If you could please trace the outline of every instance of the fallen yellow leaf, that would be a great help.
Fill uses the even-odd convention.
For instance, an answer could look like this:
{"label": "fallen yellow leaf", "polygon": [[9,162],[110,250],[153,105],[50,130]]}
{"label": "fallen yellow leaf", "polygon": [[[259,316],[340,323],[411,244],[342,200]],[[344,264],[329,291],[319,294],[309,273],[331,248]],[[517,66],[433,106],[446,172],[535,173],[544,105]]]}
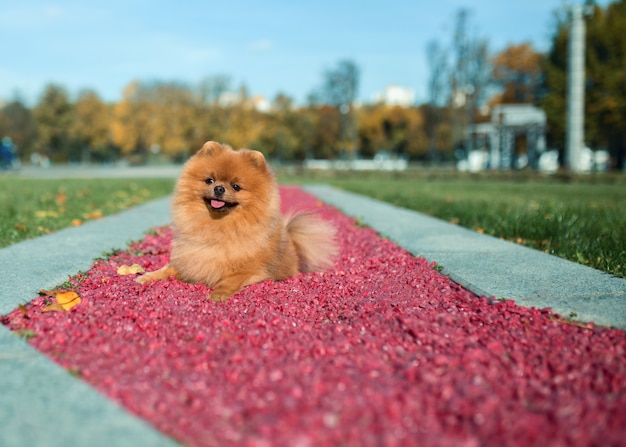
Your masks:
{"label": "fallen yellow leaf", "polygon": [[96,210],[90,213],[82,215],[86,219],[94,219],[101,218],[103,215],[101,211],[100,210]]}
{"label": "fallen yellow leaf", "polygon": [[42,308],[42,312],[59,311],[64,312],[69,310],[81,302],[81,298],[76,292],[70,291],[53,291],[41,290],[40,294],[52,296],[56,297],[56,302],[48,305]]}
{"label": "fallen yellow leaf", "polygon": [[56,298],[58,303],[62,305],[66,310],[81,302],[80,296],[76,292],[70,291],[65,292],[60,292],[56,294]]}
{"label": "fallen yellow leaf", "polygon": [[129,275],[134,274],[145,273],[145,270],[138,264],[134,264],[129,266],[128,265],[124,265],[120,266],[117,270],[118,275]]}
{"label": "fallen yellow leaf", "polygon": [[18,308],[25,318],[28,319],[30,318],[28,312],[27,308],[22,304],[18,304]]}
{"label": "fallen yellow leaf", "polygon": [[58,303],[54,302],[42,308],[41,312],[65,312],[66,310],[63,306]]}
{"label": "fallen yellow leaf", "polygon": [[37,211],[34,213],[35,217],[39,218],[54,217],[58,217],[60,213],[53,211],[39,210],[41,211]]}
{"label": "fallen yellow leaf", "polygon": [[56,195],[55,200],[56,204],[60,206],[61,205],[65,204],[67,200],[67,195],[63,193],[60,193]]}
{"label": "fallen yellow leaf", "polygon": [[82,225],[82,221],[79,219],[73,219],[72,221],[72,225],[74,226],[78,226]]}

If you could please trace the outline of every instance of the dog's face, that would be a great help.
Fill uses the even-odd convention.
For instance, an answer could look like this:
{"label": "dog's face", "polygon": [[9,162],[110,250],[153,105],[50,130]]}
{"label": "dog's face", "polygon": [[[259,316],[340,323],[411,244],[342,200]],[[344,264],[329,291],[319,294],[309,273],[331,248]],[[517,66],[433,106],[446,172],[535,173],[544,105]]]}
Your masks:
{"label": "dog's face", "polygon": [[198,207],[202,207],[215,219],[220,219],[228,215],[246,213],[264,213],[263,209],[274,199],[275,180],[262,154],[258,151],[246,150],[234,151],[228,146],[213,142],[208,142],[185,164],[177,185],[177,196],[185,207],[192,207],[195,211]]}

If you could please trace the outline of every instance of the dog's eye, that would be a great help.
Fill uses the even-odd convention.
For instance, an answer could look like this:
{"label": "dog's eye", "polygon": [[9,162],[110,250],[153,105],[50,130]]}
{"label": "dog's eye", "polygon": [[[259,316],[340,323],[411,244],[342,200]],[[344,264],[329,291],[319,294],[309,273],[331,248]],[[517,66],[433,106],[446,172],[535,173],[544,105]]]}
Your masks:
{"label": "dog's eye", "polygon": [[240,185],[235,183],[236,184],[232,184],[232,186],[233,190],[237,192],[241,190],[241,186]]}
{"label": "dog's eye", "polygon": [[207,178],[205,181],[205,183],[210,185],[210,184],[214,183],[214,179],[212,178]]}

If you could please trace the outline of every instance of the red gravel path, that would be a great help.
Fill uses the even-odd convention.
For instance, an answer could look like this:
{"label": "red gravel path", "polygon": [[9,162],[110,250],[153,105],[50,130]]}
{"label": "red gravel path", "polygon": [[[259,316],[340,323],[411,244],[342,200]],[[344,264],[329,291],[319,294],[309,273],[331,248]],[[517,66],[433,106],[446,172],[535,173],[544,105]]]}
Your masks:
{"label": "red gravel path", "polygon": [[3,320],[12,329],[27,328],[38,334],[30,341],[35,347],[165,433],[190,446],[235,445],[378,445],[525,446],[548,445],[626,445],[626,338],[623,331],[591,327],[585,328],[557,321],[552,313],[477,297],[438,273],[424,260],[415,257],[296,188],[282,188],[284,208],[316,208],[339,226],[341,253],[335,268],[330,273],[301,275],[282,282],[254,284],[221,305],[205,300],[206,287],[171,281],[142,286],[135,283],[133,276],[117,276],[118,265],[138,263],[147,268],[159,267],[168,260],[169,229],[165,229],[106,261],[96,261],[89,273],[75,277],[83,302],[69,313],[38,313],[44,302],[40,297],[29,305],[30,320],[17,310]]}

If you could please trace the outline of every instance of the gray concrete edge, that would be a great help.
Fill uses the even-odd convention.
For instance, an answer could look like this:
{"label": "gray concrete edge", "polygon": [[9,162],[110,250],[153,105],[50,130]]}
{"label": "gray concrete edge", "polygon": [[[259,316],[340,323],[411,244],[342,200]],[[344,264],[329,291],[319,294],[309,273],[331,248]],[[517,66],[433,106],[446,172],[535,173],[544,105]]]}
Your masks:
{"label": "gray concrete edge", "polygon": [[[7,447],[48,447],[83,446],[87,447],[132,446],[173,446],[178,444],[100,393],[40,353],[5,327],[0,324],[0,445]],[[0,314],[5,314],[36,297],[38,289],[55,287],[80,271],[89,269],[94,259],[106,251],[125,248],[130,241],[142,238],[147,230],[170,222],[169,197],[145,204],[119,214],[87,223],[83,226],[64,230],[32,240],[28,240],[0,250],[0,264],[2,271],[0,286]]]}
{"label": "gray concrete edge", "polygon": [[466,229],[426,215],[353,193],[343,191],[324,185],[305,185],[304,189],[348,215],[358,219],[415,255],[436,263],[442,267],[442,272],[456,282],[480,296],[491,296],[497,298],[512,299],[518,304],[526,307],[549,308],[562,316],[573,320],[626,329],[626,279],[616,277],[594,269],[525,247]]}

